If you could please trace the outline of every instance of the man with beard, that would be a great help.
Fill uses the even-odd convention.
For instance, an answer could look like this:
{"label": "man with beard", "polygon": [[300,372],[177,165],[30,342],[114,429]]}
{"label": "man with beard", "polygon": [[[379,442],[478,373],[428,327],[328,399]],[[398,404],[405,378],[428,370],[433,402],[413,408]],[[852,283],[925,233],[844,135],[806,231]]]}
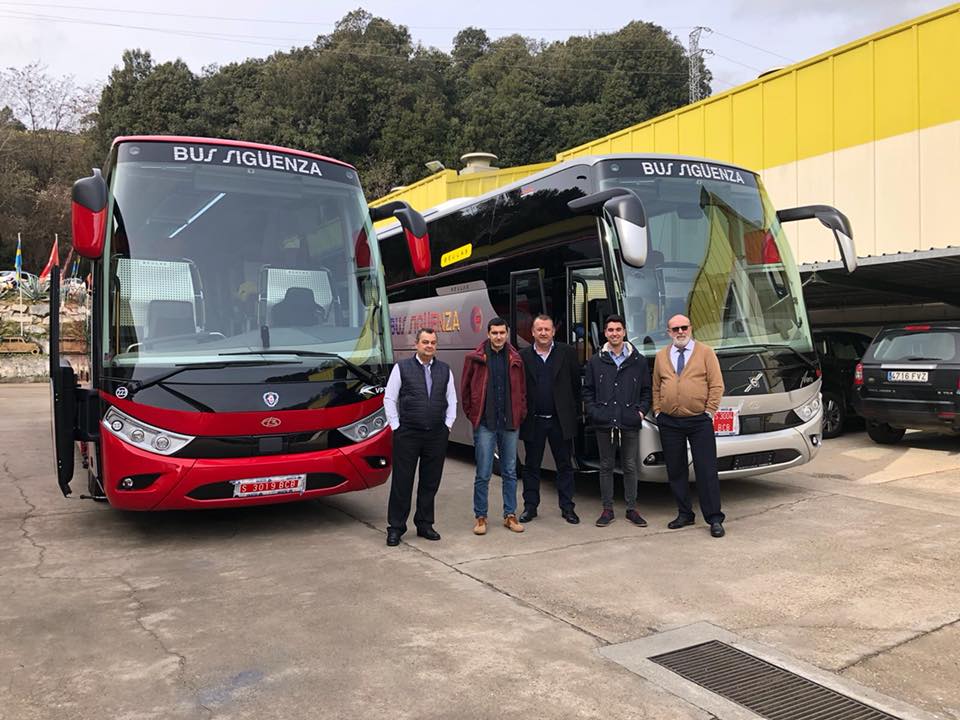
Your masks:
{"label": "man with beard", "polygon": [[677,529],[694,523],[695,516],[689,498],[689,478],[687,456],[687,441],[691,449],[698,488],[701,511],[713,537],[724,537],[723,522],[725,518],[721,508],[713,416],[719,408],[724,388],[719,362],[713,349],[701,342],[695,342],[692,337],[692,325],[688,317],[677,315],[668,320],[668,331],[673,342],[656,353],[653,374],[653,409],[657,420],[670,486],[678,507],[678,516],[667,524],[669,529]]}

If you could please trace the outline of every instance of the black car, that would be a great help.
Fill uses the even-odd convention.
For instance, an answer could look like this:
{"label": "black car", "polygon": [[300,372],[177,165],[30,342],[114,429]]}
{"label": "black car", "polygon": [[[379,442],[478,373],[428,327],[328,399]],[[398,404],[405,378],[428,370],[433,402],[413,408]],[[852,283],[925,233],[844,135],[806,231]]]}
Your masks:
{"label": "black car", "polygon": [[856,370],[855,380],[856,392],[854,402],[858,412],[867,420],[867,433],[876,443],[889,444],[899,441],[907,428],[927,430],[951,434],[960,434],[960,322],[910,325],[884,328],[873,341]]}
{"label": "black car", "polygon": [[857,363],[863,356],[871,341],[869,336],[854,332],[839,330],[818,330],[813,333],[814,344],[819,355],[822,370],[823,438],[833,438],[842,434],[848,416],[855,412],[852,403],[854,394],[853,378]]}

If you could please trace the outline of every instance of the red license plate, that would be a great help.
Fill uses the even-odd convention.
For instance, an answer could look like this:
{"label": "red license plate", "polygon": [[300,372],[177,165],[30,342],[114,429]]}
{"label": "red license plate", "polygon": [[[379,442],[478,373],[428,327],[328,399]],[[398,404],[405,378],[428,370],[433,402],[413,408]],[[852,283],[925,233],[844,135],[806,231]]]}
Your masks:
{"label": "red license plate", "polygon": [[715,434],[719,436],[737,435],[739,432],[739,413],[738,409],[721,408],[715,414],[713,420]]}
{"label": "red license plate", "polygon": [[238,481],[234,481],[234,497],[246,497],[298,493],[304,493],[306,474],[278,476]]}

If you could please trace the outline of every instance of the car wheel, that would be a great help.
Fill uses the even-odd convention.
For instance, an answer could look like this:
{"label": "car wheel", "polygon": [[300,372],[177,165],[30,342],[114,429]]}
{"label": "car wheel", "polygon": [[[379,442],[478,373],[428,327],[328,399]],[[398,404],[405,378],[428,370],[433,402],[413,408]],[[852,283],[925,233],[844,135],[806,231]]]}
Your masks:
{"label": "car wheel", "polygon": [[835,438],[843,433],[844,425],[846,418],[845,408],[841,398],[837,395],[833,393],[823,393],[823,419],[822,434],[825,439]]}
{"label": "car wheel", "polygon": [[888,424],[884,423],[880,423],[868,422],[867,429],[868,436],[875,442],[879,444],[895,444],[902,438],[905,433],[905,429],[892,427]]}

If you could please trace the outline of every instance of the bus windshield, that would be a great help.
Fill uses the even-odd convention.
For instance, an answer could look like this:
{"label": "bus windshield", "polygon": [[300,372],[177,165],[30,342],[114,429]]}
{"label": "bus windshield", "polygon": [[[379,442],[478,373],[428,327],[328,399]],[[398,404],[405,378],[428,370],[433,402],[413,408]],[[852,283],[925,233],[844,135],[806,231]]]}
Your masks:
{"label": "bus windshield", "polygon": [[[618,160],[599,163],[599,190],[616,187],[631,188],[641,199],[647,214],[649,245],[645,267],[639,269],[620,261],[628,333],[637,348],[648,353],[670,342],[666,330],[668,320],[677,313],[690,317],[696,338],[719,350],[754,352],[766,348],[807,354],[813,351],[797,269],[779,221],[758,177],[746,170],[711,163],[675,158],[668,160]],[[612,248],[615,257],[619,258],[619,249]]]}
{"label": "bus windshield", "polygon": [[[280,152],[209,145],[146,142],[120,144],[111,181],[112,206],[104,267],[107,292],[103,313],[105,366],[120,369],[128,376],[148,377],[161,369],[213,363],[251,362],[251,358],[280,363],[295,361],[351,366],[360,374],[382,375],[391,353],[379,252],[366,204],[354,170],[341,164]],[[142,366],[150,366],[150,372],[133,372]]]}

